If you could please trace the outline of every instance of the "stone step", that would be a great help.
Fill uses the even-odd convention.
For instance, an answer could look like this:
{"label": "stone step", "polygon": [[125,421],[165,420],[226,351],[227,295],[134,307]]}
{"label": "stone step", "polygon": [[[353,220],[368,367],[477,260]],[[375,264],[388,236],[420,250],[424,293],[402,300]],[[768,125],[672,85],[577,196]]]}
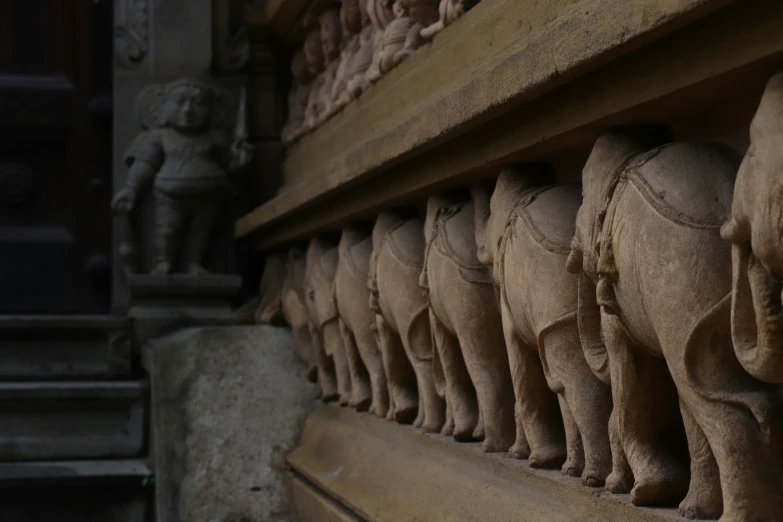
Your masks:
{"label": "stone step", "polygon": [[144,454],[146,442],[146,410],[148,402],[148,384],[145,380],[132,381],[48,382],[0,382],[0,461],[32,461],[76,459],[112,459],[137,457]]}
{"label": "stone step", "polygon": [[57,521],[62,522],[148,522],[153,521],[154,489],[148,466],[142,460],[110,460],[106,461],[63,461],[0,463],[0,520],[7,522]]}
{"label": "stone step", "polygon": [[129,332],[129,323],[126,318],[108,315],[0,315],[0,380],[28,380],[113,378],[129,376],[133,369],[133,355]]}

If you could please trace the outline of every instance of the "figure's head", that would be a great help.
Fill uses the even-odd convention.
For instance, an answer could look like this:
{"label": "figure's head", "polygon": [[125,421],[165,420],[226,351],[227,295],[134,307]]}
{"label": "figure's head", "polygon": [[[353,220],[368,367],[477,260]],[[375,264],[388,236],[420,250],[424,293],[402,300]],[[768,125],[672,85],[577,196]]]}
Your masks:
{"label": "figure's head", "polygon": [[303,48],[307,68],[310,74],[314,77],[323,71],[324,65],[324,56],[321,41],[321,32],[319,28],[314,28],[307,36],[304,42]]}
{"label": "figure's head", "polygon": [[304,84],[311,80],[312,78],[308,65],[304,50],[298,50],[293,56],[291,62],[291,71],[295,84]]}
{"label": "figure's head", "polygon": [[396,0],[392,7],[394,14],[397,18],[401,18],[408,15],[408,11],[406,3],[402,0]]}
{"label": "figure's head", "polygon": [[336,6],[332,6],[323,13],[320,18],[320,36],[323,55],[328,63],[338,56],[340,49],[340,45],[342,38],[342,31],[340,19],[340,9]]}
{"label": "figure's head", "polygon": [[409,16],[416,22],[423,27],[427,27],[437,22],[439,18],[439,2],[436,0],[399,0],[407,11]]}
{"label": "figure's head", "polygon": [[363,23],[363,11],[359,5],[363,3],[362,0],[343,0],[340,10],[340,16],[342,25],[343,37],[360,32]]}
{"label": "figure's head", "polygon": [[177,79],[166,86],[164,102],[160,114],[160,125],[171,127],[184,132],[195,132],[203,130],[209,123],[211,107],[214,93],[211,88],[193,79]]}

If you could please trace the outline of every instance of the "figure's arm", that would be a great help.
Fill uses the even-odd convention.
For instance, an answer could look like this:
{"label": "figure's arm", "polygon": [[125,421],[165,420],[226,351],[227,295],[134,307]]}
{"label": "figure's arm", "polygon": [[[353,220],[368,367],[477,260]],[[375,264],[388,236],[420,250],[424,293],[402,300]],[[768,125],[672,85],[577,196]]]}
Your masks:
{"label": "figure's arm", "polygon": [[224,162],[226,171],[230,175],[238,171],[251,162],[255,151],[255,145],[249,143],[244,136],[239,137],[234,139],[227,148],[225,145],[228,141],[225,133],[220,133],[219,138],[216,138],[216,142],[221,144],[219,147],[225,151]]}
{"label": "figure's arm", "polygon": [[148,131],[139,135],[130,146],[125,156],[125,163],[129,166],[127,185],[115,195],[112,204],[113,210],[117,213],[126,213],[133,210],[139,191],[144,189],[153,179],[163,163],[164,156],[158,132]]}

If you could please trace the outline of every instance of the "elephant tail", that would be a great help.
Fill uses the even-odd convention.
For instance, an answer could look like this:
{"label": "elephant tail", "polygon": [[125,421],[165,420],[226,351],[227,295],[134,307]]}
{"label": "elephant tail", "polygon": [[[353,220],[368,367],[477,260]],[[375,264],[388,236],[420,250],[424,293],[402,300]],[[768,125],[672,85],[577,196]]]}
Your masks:
{"label": "elephant tail", "polygon": [[[781,412],[779,401],[775,401],[770,391],[776,389],[776,385],[770,385],[757,380],[744,371],[734,353],[729,334],[731,297],[730,292],[711,308],[699,321],[689,335],[682,353],[682,364],[688,384],[697,395],[706,401],[725,404],[748,411],[755,419],[764,437],[769,441],[773,437],[774,425]],[[712,369],[717,366],[725,370],[721,374],[729,373],[730,378],[715,382],[716,377]],[[710,339],[709,346],[713,363],[707,366],[704,359],[705,339]]]}
{"label": "elephant tail", "polygon": [[606,348],[601,331],[601,324],[600,309],[597,299],[597,286],[583,270],[578,273],[578,305],[577,320],[580,339],[583,351],[587,364],[599,380],[608,385],[611,381],[609,369],[609,362]]}

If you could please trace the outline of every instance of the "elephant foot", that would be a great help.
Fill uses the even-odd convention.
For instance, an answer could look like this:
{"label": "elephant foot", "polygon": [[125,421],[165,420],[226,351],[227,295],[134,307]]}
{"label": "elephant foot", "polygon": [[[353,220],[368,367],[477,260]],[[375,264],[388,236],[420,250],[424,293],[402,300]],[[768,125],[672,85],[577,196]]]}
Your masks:
{"label": "elephant foot", "polygon": [[417,428],[422,428],[424,423],[424,419],[422,413],[423,409],[419,407],[418,412],[419,412],[413,422],[413,427],[419,429]]}
{"label": "elephant foot", "polygon": [[581,477],[584,469],[584,462],[580,459],[573,456],[569,455],[561,468],[562,473],[567,476],[574,477],[576,478]]}
{"label": "elephant foot", "polygon": [[605,487],[609,492],[616,494],[626,494],[631,491],[634,482],[632,473],[629,471],[625,471],[621,469],[613,469],[612,471],[606,479]]}
{"label": "elephant foot", "polygon": [[484,438],[482,445],[482,451],[485,453],[500,453],[504,452],[508,450],[509,446],[507,442],[505,443],[499,439],[489,436]]}
{"label": "elephant foot", "polygon": [[339,395],[335,392],[324,392],[321,396],[321,401],[325,403],[335,402],[339,399]]}
{"label": "elephant foot", "polygon": [[475,428],[473,431],[472,436],[474,440],[479,441],[484,440],[486,436],[485,431],[485,429],[483,423],[479,423]]}
{"label": "elephant foot", "polygon": [[394,421],[395,417],[396,411],[394,407],[390,407],[387,412],[385,418],[386,420],[390,421]]}
{"label": "elephant foot", "polygon": [[588,487],[595,488],[603,487],[606,483],[605,476],[607,475],[594,469],[587,468],[589,469],[585,469],[581,476],[582,482],[583,485]]}
{"label": "elephant foot", "polygon": [[678,511],[680,516],[687,519],[717,519],[721,517],[723,510],[722,494],[719,488],[706,486],[706,488],[700,488],[696,491],[692,486],[686,496],[680,504]]}
{"label": "elephant foot", "polygon": [[426,421],[421,427],[424,433],[439,433],[442,428],[442,424],[435,422]]}
{"label": "elephant foot", "polygon": [[474,436],[475,427],[473,426],[459,425],[455,423],[455,426],[452,435],[453,439],[459,442],[474,442],[477,440]]}
{"label": "elephant foot", "polygon": [[453,436],[454,428],[454,422],[453,418],[449,417],[444,424],[442,428],[440,433],[441,435],[449,437]]}
{"label": "elephant foot", "polygon": [[519,459],[526,459],[530,457],[530,449],[528,443],[525,441],[522,442],[516,441],[509,450],[508,455],[510,458]]}
{"label": "elephant foot", "polygon": [[418,407],[414,405],[408,405],[410,406],[400,407],[396,408],[393,414],[393,420],[400,424],[412,424],[417,419]]}
{"label": "elephant foot", "polygon": [[688,478],[687,473],[683,473],[672,470],[667,472],[661,472],[656,475],[645,475],[641,474],[637,479],[631,492],[631,500],[634,505],[646,506],[653,505],[667,505],[675,502],[686,494],[688,483]]}
{"label": "elephant foot", "polygon": [[384,418],[387,416],[388,408],[379,405],[375,403],[372,403],[369,409],[370,413],[379,418]]}
{"label": "elephant foot", "polygon": [[362,398],[358,398],[353,401],[353,407],[359,412],[364,412],[369,410],[372,401],[370,397],[364,397]]}
{"label": "elephant foot", "polygon": [[536,450],[532,450],[529,459],[529,463],[530,467],[538,469],[555,469],[560,468],[566,459],[566,454],[565,449],[556,445],[551,446],[545,446]]}

